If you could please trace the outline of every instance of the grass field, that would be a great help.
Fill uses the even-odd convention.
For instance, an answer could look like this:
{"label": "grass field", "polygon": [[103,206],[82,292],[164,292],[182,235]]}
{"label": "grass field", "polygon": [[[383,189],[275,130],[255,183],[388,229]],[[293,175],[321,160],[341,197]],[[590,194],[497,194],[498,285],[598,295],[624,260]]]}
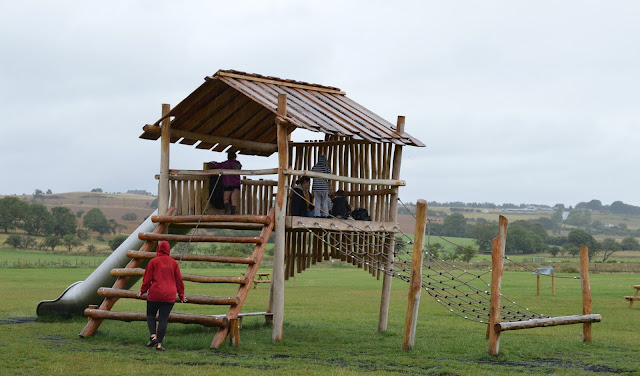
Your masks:
{"label": "grass field", "polygon": [[[376,333],[381,283],[356,267],[323,265],[312,268],[297,276],[295,289],[291,280],[286,284],[284,342],[271,344],[271,328],[260,318],[246,318],[241,335],[241,346],[236,348],[225,345],[219,350],[208,349],[214,333],[195,325],[170,324],[165,343],[168,351],[160,354],[143,346],[147,339],[146,323],[105,321],[95,336],[81,340],[77,335],[87,322],[84,318],[48,322],[35,320],[35,307],[40,300],[55,298],[70,284],[87,276],[93,268],[0,268],[0,373],[10,375],[54,374],[63,375],[105,374],[112,375],[193,375],[226,374],[251,375],[347,375],[360,374],[489,375],[514,375],[640,374],[640,360],[637,356],[639,315],[640,306],[629,310],[622,296],[631,294],[630,285],[640,283],[636,274],[592,274],[591,279],[593,294],[593,312],[602,314],[603,322],[593,324],[593,344],[581,343],[581,325],[533,329],[502,333],[499,358],[487,356],[486,326],[465,320],[449,313],[423,291],[414,351],[401,351],[408,283],[394,279],[388,331],[382,334]],[[530,273],[506,272],[503,279],[503,295],[537,311],[556,316],[581,313],[579,280],[558,279],[556,296],[550,296],[548,279],[543,280],[542,296],[536,296],[535,280]],[[242,311],[265,311],[269,289],[264,285],[252,290]],[[235,293],[235,288],[218,289],[213,293],[210,285],[187,283],[187,293],[227,296]],[[119,311],[144,311],[144,302],[121,300],[114,307]],[[190,270],[184,265],[183,272],[236,275],[245,268]],[[206,306],[176,305],[174,312],[221,313]]]}

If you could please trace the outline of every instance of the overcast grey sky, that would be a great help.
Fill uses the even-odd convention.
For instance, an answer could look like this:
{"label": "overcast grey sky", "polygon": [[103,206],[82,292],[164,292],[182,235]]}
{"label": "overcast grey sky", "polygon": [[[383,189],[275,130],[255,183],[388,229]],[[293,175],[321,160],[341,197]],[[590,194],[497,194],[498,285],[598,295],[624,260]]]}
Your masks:
{"label": "overcast grey sky", "polygon": [[[636,1],[248,1],[0,1],[3,17],[0,27],[0,166],[0,194],[32,193],[36,188],[61,192],[89,190],[98,187],[110,192],[142,189],[157,192],[154,176],[159,170],[159,142],[138,139],[143,125],[158,120],[162,103],[176,104],[219,69],[233,69],[343,88],[347,95],[395,124],[396,115],[406,115],[406,131],[423,141],[427,148],[405,148],[401,177],[408,182],[399,195],[405,201],[417,200],[568,204],[599,198],[605,205],[617,200],[640,206],[638,162],[640,155],[640,2]],[[178,144],[171,148],[172,168],[197,169],[207,160],[223,160],[223,155]],[[245,168],[273,167],[276,161],[241,156]]]}

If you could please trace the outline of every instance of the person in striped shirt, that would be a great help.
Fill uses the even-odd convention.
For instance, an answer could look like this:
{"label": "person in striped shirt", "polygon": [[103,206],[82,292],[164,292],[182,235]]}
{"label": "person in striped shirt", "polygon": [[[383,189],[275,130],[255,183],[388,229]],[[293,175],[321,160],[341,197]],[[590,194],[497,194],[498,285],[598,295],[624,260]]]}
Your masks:
{"label": "person in striped shirt", "polygon": [[[329,184],[327,179],[317,178],[314,177],[312,189],[314,197],[314,213],[315,217],[328,217],[329,211],[328,206]],[[325,155],[319,155],[317,163],[312,167],[311,171],[329,174],[332,172],[329,170],[327,159]]]}

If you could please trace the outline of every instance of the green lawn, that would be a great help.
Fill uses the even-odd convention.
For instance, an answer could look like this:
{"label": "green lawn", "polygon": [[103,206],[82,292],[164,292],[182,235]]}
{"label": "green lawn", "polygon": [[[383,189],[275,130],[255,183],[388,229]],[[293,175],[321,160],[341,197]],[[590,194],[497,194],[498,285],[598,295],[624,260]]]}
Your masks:
{"label": "green lawn", "polygon": [[[53,374],[58,375],[82,375],[92,373],[104,373],[112,375],[203,375],[207,374],[288,375],[420,374],[429,375],[512,375],[517,373],[530,375],[623,374],[640,374],[640,360],[637,356],[638,307],[629,310],[622,296],[633,293],[629,285],[640,283],[638,274],[592,274],[591,279],[593,294],[593,312],[602,314],[604,321],[593,325],[593,344],[584,344],[581,340],[582,326],[577,325],[506,332],[501,335],[500,357],[487,356],[486,326],[465,320],[449,313],[423,291],[417,328],[416,345],[412,351],[401,351],[402,336],[406,310],[408,284],[394,279],[388,331],[378,335],[377,328],[381,283],[356,267],[331,267],[321,264],[297,276],[295,289],[291,279],[286,283],[284,342],[271,344],[271,329],[259,318],[246,318],[241,335],[241,346],[236,348],[225,345],[219,350],[209,350],[214,331],[207,331],[196,325],[170,324],[165,344],[168,352],[158,353],[143,346],[147,336],[146,323],[105,321],[95,336],[84,339],[77,337],[87,320],[80,317],[69,321],[34,321],[36,304],[41,300],[55,298],[70,284],[87,276],[93,268],[0,268],[0,363],[3,375]],[[557,279],[556,296],[551,296],[549,279],[543,279],[542,296],[536,296],[535,280],[530,273],[506,272],[502,280],[504,296],[537,311],[554,316],[581,314],[580,282],[569,279]],[[242,311],[265,311],[269,289],[263,284],[259,289],[252,289]],[[210,285],[187,283],[187,293],[227,296],[236,293],[232,288],[217,288],[213,293]],[[245,268],[191,269],[183,264],[183,272],[236,275]],[[175,306],[174,312],[218,313],[222,310],[188,304]],[[144,302],[121,300],[114,306],[117,311],[143,311]]]}

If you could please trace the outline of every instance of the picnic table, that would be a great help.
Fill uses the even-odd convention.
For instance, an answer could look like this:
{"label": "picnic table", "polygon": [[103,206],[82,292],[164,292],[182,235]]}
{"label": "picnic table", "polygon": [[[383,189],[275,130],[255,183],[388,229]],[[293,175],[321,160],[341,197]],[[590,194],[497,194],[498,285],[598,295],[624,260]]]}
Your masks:
{"label": "picnic table", "polygon": [[629,301],[629,305],[628,308],[632,308],[633,302],[637,300],[640,300],[640,296],[638,296],[638,293],[640,289],[640,285],[632,285],[631,288],[632,286],[635,290],[633,296],[625,296],[624,298]]}
{"label": "picnic table", "polygon": [[[253,283],[254,285],[254,289],[256,289],[260,283],[269,283],[271,282],[270,277],[270,273],[265,272],[263,273],[257,273],[254,277]],[[246,273],[242,273],[243,277]]]}

